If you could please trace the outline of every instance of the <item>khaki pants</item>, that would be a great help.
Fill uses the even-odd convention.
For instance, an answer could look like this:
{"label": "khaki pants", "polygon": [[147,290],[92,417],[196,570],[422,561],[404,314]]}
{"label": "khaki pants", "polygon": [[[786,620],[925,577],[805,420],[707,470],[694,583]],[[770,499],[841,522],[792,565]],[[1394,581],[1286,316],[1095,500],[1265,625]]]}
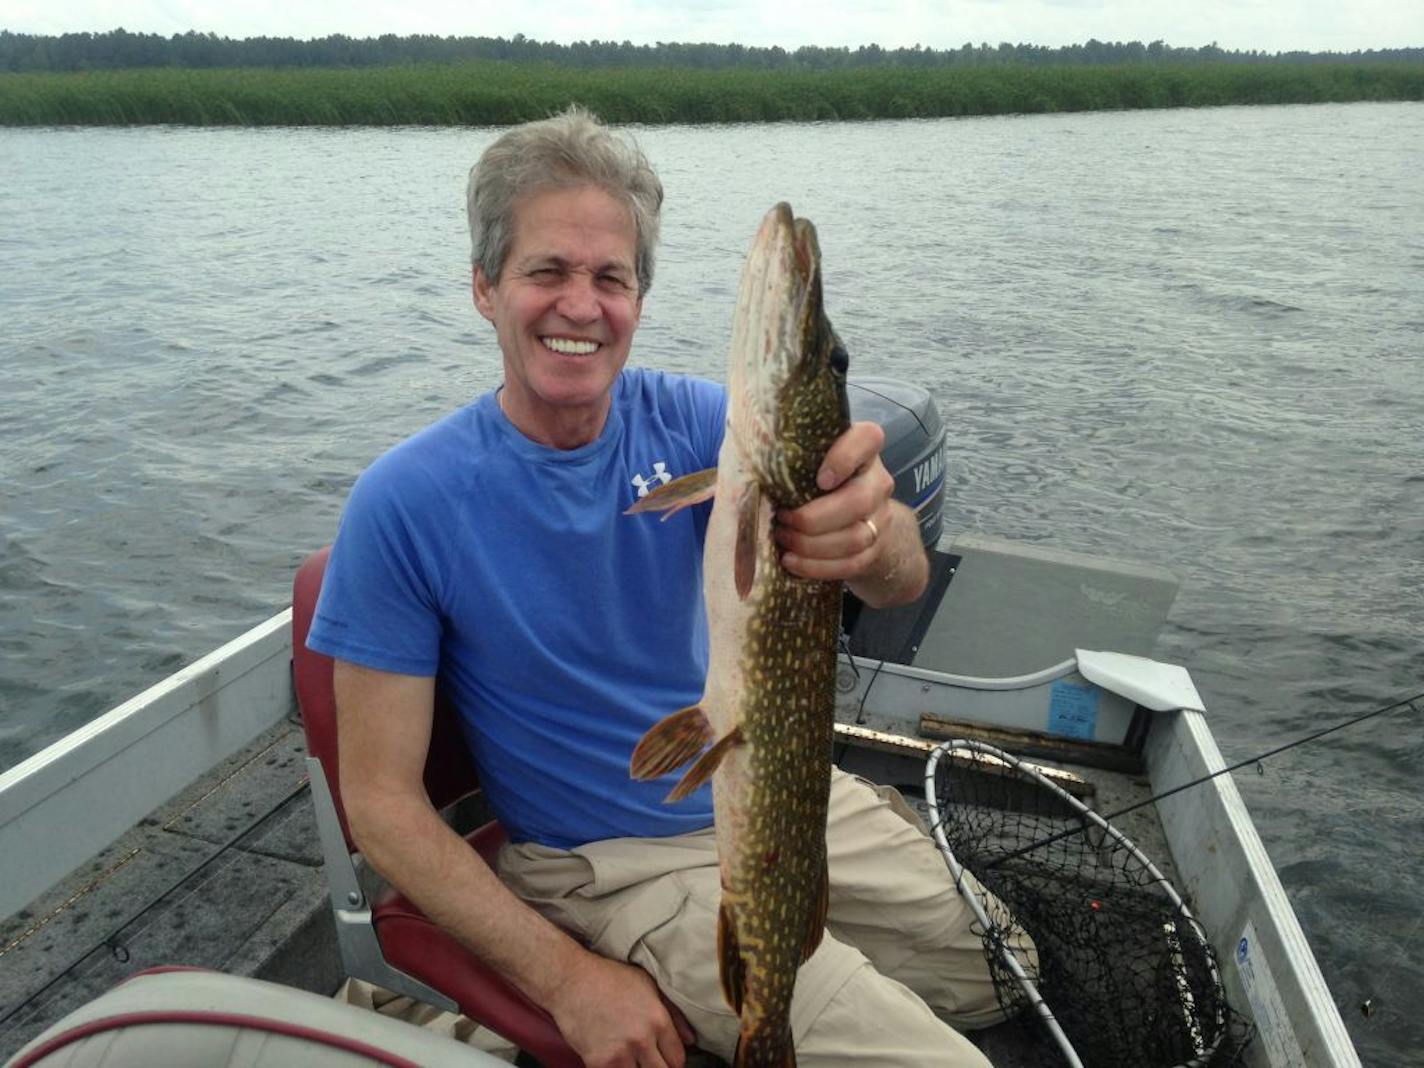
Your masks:
{"label": "khaki pants", "polygon": [[[954,886],[941,855],[897,795],[889,799],[864,781],[836,770],[833,774],[828,825],[830,900],[827,937],[799,973],[792,1008],[792,1029],[801,1068],[829,1068],[841,1065],[986,1067],[989,1063],[974,1046],[939,1018],[970,1029],[1002,1019],[971,911]],[[738,1020],[722,997],[715,944],[721,887],[713,830],[668,839],[607,839],[566,851],[530,843],[505,846],[497,860],[500,877],[529,904],[603,955],[642,966],[689,1019],[701,1047],[730,1060],[737,1040]]]}

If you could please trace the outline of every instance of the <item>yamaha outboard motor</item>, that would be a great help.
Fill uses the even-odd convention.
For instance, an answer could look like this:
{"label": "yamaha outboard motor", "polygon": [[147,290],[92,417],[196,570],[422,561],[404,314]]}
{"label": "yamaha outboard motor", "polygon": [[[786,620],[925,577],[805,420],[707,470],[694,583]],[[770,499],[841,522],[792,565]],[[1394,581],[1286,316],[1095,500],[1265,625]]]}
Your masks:
{"label": "yamaha outboard motor", "polygon": [[[890,378],[866,377],[848,380],[847,389],[852,421],[872,420],[880,424],[886,433],[881,459],[895,480],[894,498],[911,508],[917,516],[923,545],[932,556],[942,533],[945,481],[945,429],[930,392],[916,385]],[[936,582],[933,578],[924,596],[912,605],[880,611],[871,611],[848,589],[844,595],[842,625],[852,653],[909,663],[946,584]]]}
{"label": "yamaha outboard motor", "polygon": [[847,389],[852,421],[872,420],[880,424],[886,433],[882,461],[895,480],[894,497],[917,513],[923,545],[932,550],[938,543],[943,527],[945,432],[942,421],[930,393],[921,387],[900,380],[876,377],[850,378]]}

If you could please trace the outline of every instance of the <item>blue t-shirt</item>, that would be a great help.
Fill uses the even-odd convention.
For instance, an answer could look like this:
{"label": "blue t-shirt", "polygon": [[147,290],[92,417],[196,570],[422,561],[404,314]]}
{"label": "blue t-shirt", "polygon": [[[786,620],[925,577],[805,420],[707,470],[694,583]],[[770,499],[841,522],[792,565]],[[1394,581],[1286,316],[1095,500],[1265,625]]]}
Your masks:
{"label": "blue t-shirt", "polygon": [[699,701],[709,651],[701,585],[702,548],[710,505],[688,509],[667,520],[622,514],[645,487],[715,465],[725,419],[725,392],[709,381],[629,368],[615,382],[610,413],[597,441],[565,452],[533,443],[507,421],[491,392],[417,434],[378,459],[357,481],[343,512],[307,644],[316,651],[381,671],[439,677],[442,689],[452,698],[494,812],[513,839],[565,848],[610,837],[673,835],[708,826],[713,818],[709,787],[672,806],[662,802],[679,772],[645,784],[629,779],[628,758],[643,733],[663,716]]}

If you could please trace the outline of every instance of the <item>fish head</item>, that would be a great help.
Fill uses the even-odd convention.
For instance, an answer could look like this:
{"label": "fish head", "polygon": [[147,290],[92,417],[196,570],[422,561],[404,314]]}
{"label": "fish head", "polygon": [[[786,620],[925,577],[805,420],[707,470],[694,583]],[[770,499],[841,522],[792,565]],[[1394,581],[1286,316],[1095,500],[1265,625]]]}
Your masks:
{"label": "fish head", "polygon": [[729,376],[729,431],[734,435],[744,463],[778,506],[794,508],[817,495],[816,476],[827,449],[849,424],[849,407],[846,395],[847,353],[826,316],[823,299],[819,243],[812,222],[794,216],[788,204],[779,203],[766,214],[753,242],[742,277],[734,324]]}

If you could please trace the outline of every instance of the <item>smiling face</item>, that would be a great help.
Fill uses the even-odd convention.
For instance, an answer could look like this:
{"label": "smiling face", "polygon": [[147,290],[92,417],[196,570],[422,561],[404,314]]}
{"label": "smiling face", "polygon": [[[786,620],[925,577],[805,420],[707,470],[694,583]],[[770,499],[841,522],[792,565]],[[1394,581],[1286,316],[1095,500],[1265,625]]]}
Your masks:
{"label": "smiling face", "polygon": [[503,356],[505,379],[502,402],[507,417],[530,439],[558,448],[575,448],[597,439],[606,419],[614,380],[626,362],[641,310],[636,264],[636,229],[629,209],[599,188],[585,186],[530,194],[515,203],[512,243],[498,282],[493,284],[478,266],[474,275],[474,301],[480,313],[494,324]]}

